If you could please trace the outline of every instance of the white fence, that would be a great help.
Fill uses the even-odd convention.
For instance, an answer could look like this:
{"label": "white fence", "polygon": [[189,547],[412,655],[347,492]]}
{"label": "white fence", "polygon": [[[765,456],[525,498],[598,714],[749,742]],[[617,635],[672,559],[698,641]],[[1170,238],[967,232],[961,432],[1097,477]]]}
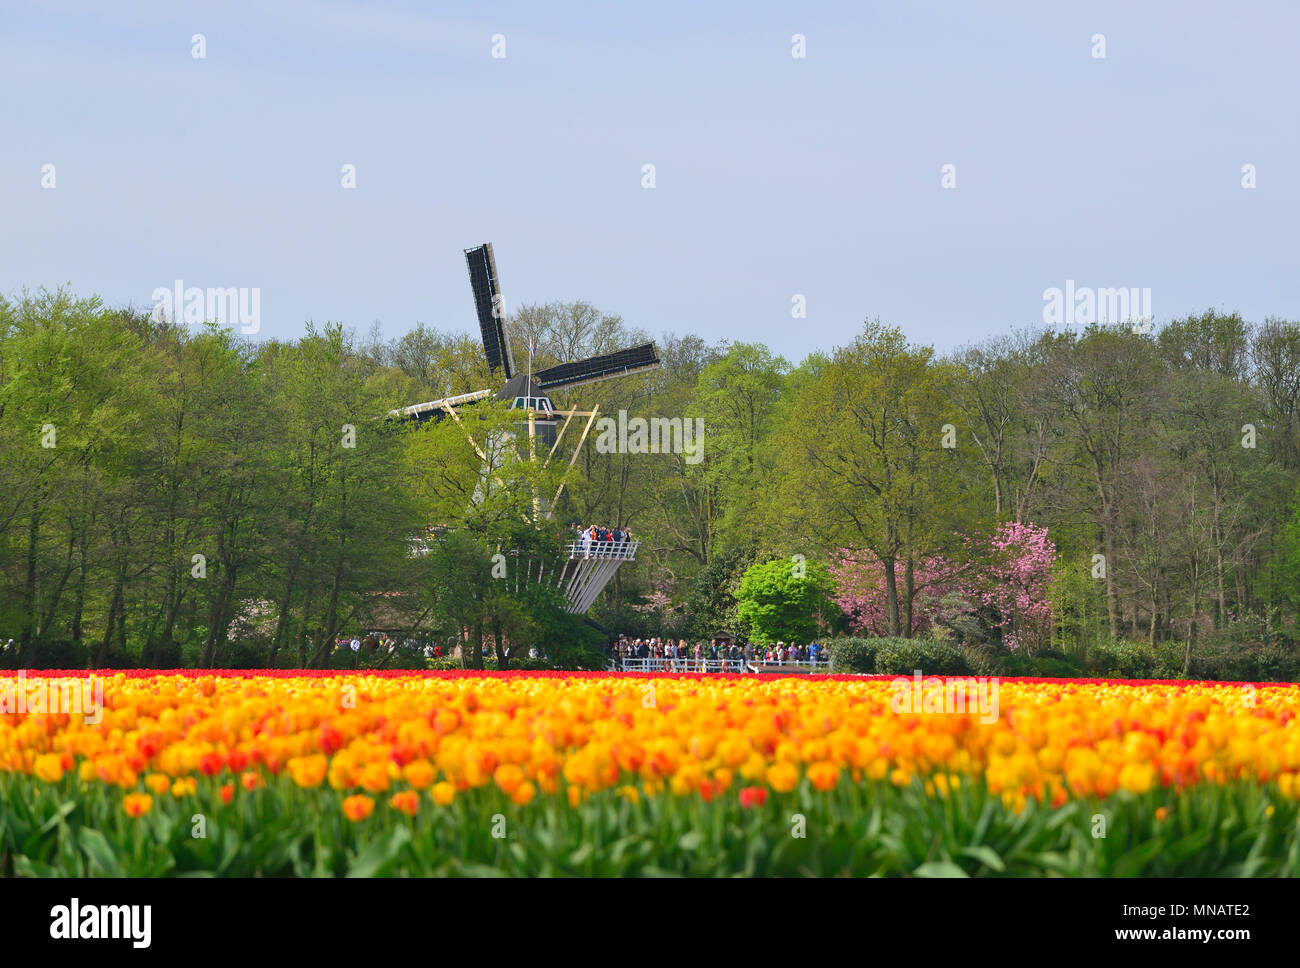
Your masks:
{"label": "white fence", "polygon": [[641,672],[724,672],[743,673],[749,671],[746,667],[743,659],[697,660],[686,658],[675,659],[662,657],[632,658],[624,658],[613,661],[611,671]]}
{"label": "white fence", "polygon": [[833,665],[828,661],[753,661],[747,666],[743,659],[699,660],[688,658],[671,658],[661,657],[633,658],[621,657],[610,662],[610,671],[639,672],[688,672],[711,673],[721,672],[742,673],[756,673],[766,668],[770,670],[796,668],[811,671],[830,671]]}
{"label": "white fence", "polygon": [[827,671],[833,667],[829,657],[815,661],[809,660],[761,660],[753,663],[761,667],[772,668],[786,668],[793,667],[815,671]]}

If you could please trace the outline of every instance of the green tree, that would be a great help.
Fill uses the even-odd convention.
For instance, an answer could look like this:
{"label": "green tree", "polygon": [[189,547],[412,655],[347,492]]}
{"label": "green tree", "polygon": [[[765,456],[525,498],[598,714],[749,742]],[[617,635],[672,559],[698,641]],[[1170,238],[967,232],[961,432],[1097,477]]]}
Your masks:
{"label": "green tree", "polygon": [[951,535],[943,526],[956,509],[956,451],[943,447],[944,425],[953,420],[952,389],[954,368],[935,362],[930,347],[910,347],[899,330],[870,321],[861,335],[804,383],[776,434],[775,499],[767,501],[771,517],[796,545],[828,551],[836,547],[867,548],[882,564],[885,576],[886,610],[890,635],[900,635],[916,589],[913,578],[917,562],[947,545]]}
{"label": "green tree", "polygon": [[766,645],[779,641],[807,642],[817,634],[819,627],[826,626],[838,610],[831,598],[835,585],[824,562],[795,559],[777,559],[769,562],[751,565],[745,572],[736,595],[738,619],[754,640]]}

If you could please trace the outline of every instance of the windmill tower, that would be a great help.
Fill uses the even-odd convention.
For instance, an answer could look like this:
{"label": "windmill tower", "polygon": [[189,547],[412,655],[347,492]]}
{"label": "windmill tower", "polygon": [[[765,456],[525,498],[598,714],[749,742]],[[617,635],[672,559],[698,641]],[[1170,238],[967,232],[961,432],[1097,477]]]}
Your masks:
{"label": "windmill tower", "polygon": [[[534,518],[551,517],[599,411],[599,403],[590,410],[556,410],[547,391],[564,389],[651,370],[661,365],[653,342],[531,372],[532,352],[526,372],[517,372],[505,330],[505,308],[490,242],[465,250],[475,308],[489,372],[505,380],[498,389],[488,388],[395,410],[389,417],[418,421],[452,419],[464,429],[458,410],[492,397],[522,412],[520,424],[527,432],[527,459],[551,464],[571,427],[582,429],[554,495],[545,504],[541,495],[534,495]],[[571,614],[586,612],[623,562],[634,560],[638,542],[600,542],[587,546],[575,540],[549,576],[566,594]],[[487,444],[481,445],[465,430],[466,436],[485,466],[489,465]],[[539,568],[539,581],[545,572]]]}

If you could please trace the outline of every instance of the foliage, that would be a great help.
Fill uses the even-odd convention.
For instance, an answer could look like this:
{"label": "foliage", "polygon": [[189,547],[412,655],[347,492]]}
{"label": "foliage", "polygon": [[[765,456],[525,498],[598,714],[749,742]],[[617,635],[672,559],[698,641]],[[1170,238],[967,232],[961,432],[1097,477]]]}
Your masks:
{"label": "foliage", "polygon": [[[1041,650],[1031,655],[1022,652],[1005,654],[998,666],[997,674],[1011,676],[1058,678],[1079,678],[1087,676],[1082,664],[1065,654],[1051,650]],[[976,664],[968,653],[968,661],[974,672]]]}
{"label": "foliage", "polygon": [[[743,807],[734,791],[707,804],[660,798],[633,803],[611,791],[592,797],[573,810],[551,798],[520,807],[495,788],[470,791],[446,808],[432,805],[425,793],[413,818],[380,798],[370,819],[358,824],[345,819],[333,790],[300,790],[284,777],[253,793],[236,787],[230,805],[222,802],[219,780],[203,778],[194,797],[157,800],[148,815],[135,821],[123,814],[120,798],[73,796],[74,781],[38,791],[20,778],[0,777],[0,851],[7,876],[152,877],[183,875],[337,877],[517,876],[526,877],[732,876],[1119,877],[1300,876],[1300,823],[1296,801],[1246,782],[1199,788],[1171,799],[1163,792],[1074,801],[1055,810],[1032,801],[1018,813],[976,780],[943,799],[931,797],[919,780],[899,788],[886,781],[841,786],[829,794],[816,791],[805,778],[793,792],[769,795],[760,807]],[[806,837],[789,837],[789,816],[806,817]],[[510,838],[493,838],[490,817],[504,816]],[[203,838],[193,837],[193,817],[201,812],[209,821]],[[1098,814],[1108,817],[1110,837],[1091,835]]]}
{"label": "foliage", "polygon": [[895,638],[881,638],[875,649],[875,670],[879,675],[910,676],[919,670],[923,675],[964,675],[971,672],[961,649],[949,643],[923,639]]}
{"label": "foliage", "polygon": [[1090,671],[1095,675],[1109,677],[1144,679],[1155,677],[1156,657],[1153,649],[1148,644],[1122,640],[1098,643],[1089,654],[1088,663]]}
{"label": "foliage", "polygon": [[[465,642],[471,663],[521,660],[554,622],[546,596],[498,595],[475,566],[476,591],[447,570],[468,548],[413,553],[431,525],[468,535],[474,555],[544,551],[518,529],[539,520],[630,526],[642,543],[637,561],[622,567],[592,612],[612,631],[699,639],[723,628],[743,632],[735,592],[750,565],[794,552],[838,570],[849,547],[863,571],[844,591],[857,633],[945,638],[1000,664],[1008,652],[1055,649],[1084,664],[1096,648],[1115,666],[1114,641],[1146,642],[1154,659],[1125,661],[1164,674],[1291,677],[1300,594],[1300,323],[1209,311],[1169,321],[1149,335],[1119,324],[1011,333],[944,356],[875,320],[846,345],[791,364],[757,343],[709,344],[694,335],[659,337],[659,370],[555,392],[556,406],[704,421],[705,446],[692,454],[599,452],[589,441],[576,460],[526,461],[519,415],[488,401],[419,428],[382,419],[391,408],[495,386],[476,336],[420,324],[394,340],[358,339],[338,324],[307,325],[298,339],[252,344],[214,325],[176,326],[59,289],[0,299],[0,642],[15,641],[2,666],[335,666],[334,642],[381,627],[398,639]],[[538,369],[650,339],[614,314],[581,302],[521,307],[508,322],[519,360],[533,339]],[[656,601],[665,607],[638,617],[631,606]],[[577,419],[564,446],[582,436]]]}
{"label": "foliage", "polygon": [[754,641],[768,646],[779,641],[807,642],[816,636],[819,626],[824,624],[836,609],[831,597],[833,583],[828,568],[822,562],[785,559],[777,559],[765,563],[751,565],[745,572],[736,595],[738,621]]}
{"label": "foliage", "polygon": [[719,631],[732,629],[738,625],[738,606],[736,591],[745,572],[754,562],[754,556],[741,549],[734,548],[721,551],[698,573],[685,604],[685,635],[692,639],[701,640],[710,638]]}
{"label": "foliage", "polygon": [[[889,620],[887,606],[886,574],[882,563],[871,554],[841,548],[829,568],[836,583],[835,603],[849,618],[850,628],[857,632],[877,637],[887,636]],[[915,567],[913,581],[914,594],[911,601],[911,636],[923,636],[929,633],[939,619],[940,604],[946,596],[957,589],[955,568],[940,556],[931,556]]]}
{"label": "foliage", "polygon": [[1002,640],[1008,649],[1031,651],[1050,637],[1051,602],[1047,597],[1051,570],[1056,563],[1056,549],[1045,528],[1026,523],[1007,522],[999,525],[989,540],[990,560],[987,569],[976,569],[981,574],[980,595],[983,604],[995,611]]}
{"label": "foliage", "polygon": [[[1056,562],[1056,550],[1044,527],[1005,521],[987,537],[968,541],[962,550],[963,563],[958,565],[937,554],[927,557],[906,571],[902,590],[904,613],[911,616],[909,637],[929,635],[936,627],[957,632],[962,638],[987,639],[993,632],[1007,649],[1032,651],[1049,639],[1052,608],[1048,595],[1051,572]],[[882,563],[873,555],[841,549],[831,568],[837,583],[836,602],[849,617],[854,630],[881,636],[887,633],[887,577]]]}
{"label": "foliage", "polygon": [[875,652],[882,640],[870,638],[852,637],[842,637],[829,640],[826,644],[829,649],[834,670],[838,673],[851,673],[870,674],[875,673]]}

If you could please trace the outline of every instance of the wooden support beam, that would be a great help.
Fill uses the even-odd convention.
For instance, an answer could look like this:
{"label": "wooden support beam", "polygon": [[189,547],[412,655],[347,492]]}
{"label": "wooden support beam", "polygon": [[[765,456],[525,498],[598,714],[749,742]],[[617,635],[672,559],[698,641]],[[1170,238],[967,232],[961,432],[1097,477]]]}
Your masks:
{"label": "wooden support beam", "polygon": [[575,464],[592,425],[599,411],[599,403],[594,410],[588,412],[588,420],[576,447],[553,498],[547,517],[549,519],[553,516],[555,507],[564,488],[569,474]]}

